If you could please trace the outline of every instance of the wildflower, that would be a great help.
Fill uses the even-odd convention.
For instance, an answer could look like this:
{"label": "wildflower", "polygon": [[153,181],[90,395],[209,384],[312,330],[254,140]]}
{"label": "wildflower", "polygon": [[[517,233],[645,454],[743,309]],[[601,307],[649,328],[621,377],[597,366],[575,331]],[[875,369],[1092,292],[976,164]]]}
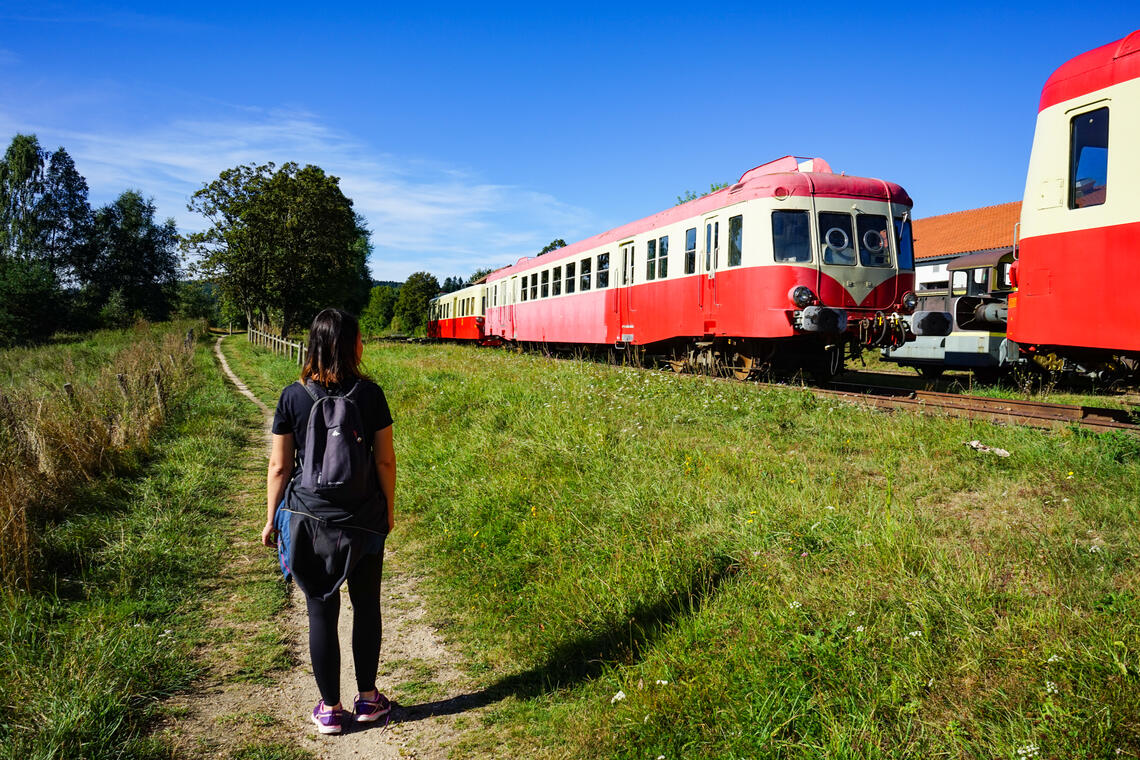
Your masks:
{"label": "wildflower", "polygon": [[852,617],[855,615],[855,611],[853,610],[849,610],[847,614],[848,617]]}
{"label": "wildflower", "polygon": [[1060,662],[1062,658],[1055,654],[1049,657],[1046,661],[1048,663],[1053,663]]}
{"label": "wildflower", "polygon": [[613,704],[623,700],[626,698],[625,692],[620,690],[616,693],[615,693],[611,699],[611,704]]}
{"label": "wildflower", "polygon": [[1046,680],[1045,685],[1045,693],[1048,695],[1058,694],[1059,691],[1055,682]]}
{"label": "wildflower", "polygon": [[1036,745],[1031,743],[1019,748],[1016,750],[1018,757],[1027,759],[1039,757],[1039,747]]}
{"label": "wildflower", "polygon": [[669,681],[659,679],[655,681],[656,686],[657,685],[667,685]]}
{"label": "wildflower", "polygon": [[912,638],[919,638],[923,635],[921,630],[916,630],[908,633],[907,635]]}
{"label": "wildflower", "polygon": [[1066,476],[1066,479],[1073,479],[1074,477],[1074,473],[1073,471],[1069,471]]}
{"label": "wildflower", "polygon": [[1094,544],[1089,547],[1088,551],[1091,553],[1100,553],[1102,549],[1100,545]]}
{"label": "wildflower", "polygon": [[859,625],[855,630],[857,631],[855,632],[861,633],[865,631],[865,627],[863,625]]}
{"label": "wildflower", "polygon": [[789,605],[790,608],[795,609],[802,607],[802,604],[798,601],[792,601]]}
{"label": "wildflower", "polygon": [[808,552],[805,551],[800,554],[801,557],[806,557],[808,556]]}
{"label": "wildflower", "polygon": [[829,505],[824,508],[830,511],[834,511],[836,507]]}

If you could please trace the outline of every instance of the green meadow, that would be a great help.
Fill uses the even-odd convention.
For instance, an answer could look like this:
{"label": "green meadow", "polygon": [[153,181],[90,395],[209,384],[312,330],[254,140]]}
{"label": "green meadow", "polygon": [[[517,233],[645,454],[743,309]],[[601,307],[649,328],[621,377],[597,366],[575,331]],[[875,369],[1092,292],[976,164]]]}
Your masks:
{"label": "green meadow", "polygon": [[[774,388],[466,346],[373,344],[366,350],[365,367],[384,387],[394,411],[399,472],[396,547],[411,549],[428,575],[432,618],[459,649],[488,709],[472,720],[455,756],[482,757],[490,752],[541,757],[708,758],[1102,758],[1140,755],[1140,542],[1140,439],[1129,435],[1037,430],[868,410],[788,387]],[[268,404],[295,375],[296,368],[235,338],[226,342],[237,371]],[[964,446],[973,439],[1011,452],[1005,459]]]}

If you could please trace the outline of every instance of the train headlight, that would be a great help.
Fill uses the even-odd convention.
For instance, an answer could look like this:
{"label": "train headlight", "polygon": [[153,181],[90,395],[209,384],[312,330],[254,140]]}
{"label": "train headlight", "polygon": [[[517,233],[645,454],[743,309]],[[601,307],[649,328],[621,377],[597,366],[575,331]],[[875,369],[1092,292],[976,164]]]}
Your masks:
{"label": "train headlight", "polygon": [[908,314],[912,313],[916,308],[918,304],[918,299],[915,293],[911,291],[907,291],[902,297],[901,302],[902,310]]}
{"label": "train headlight", "polygon": [[800,285],[794,287],[789,291],[788,296],[792,303],[801,309],[813,304],[816,300],[815,294],[806,286]]}

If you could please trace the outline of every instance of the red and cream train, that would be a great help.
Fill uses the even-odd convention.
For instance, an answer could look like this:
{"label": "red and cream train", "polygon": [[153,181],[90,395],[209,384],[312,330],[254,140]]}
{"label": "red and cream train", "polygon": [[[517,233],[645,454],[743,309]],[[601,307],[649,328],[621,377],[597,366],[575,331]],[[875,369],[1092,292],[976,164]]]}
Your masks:
{"label": "red and cream train", "polygon": [[1140,277],[1140,32],[1136,31],[1124,38],[1075,57],[1056,70],[1043,86],[1020,217],[1017,257],[1012,274],[1017,290],[1009,296],[1008,337],[1030,355],[1050,356],[1056,369],[1067,363],[1089,371],[1122,363],[1135,369],[1140,359],[1140,298],[1135,291]]}
{"label": "red and cream train", "polygon": [[822,159],[799,159],[789,156],[750,170],[730,187],[543,255],[495,271],[480,283],[432,300],[428,336],[447,339],[545,345],[552,348],[597,347],[640,352],[677,367],[730,368],[743,378],[762,367],[784,368],[804,367],[827,375],[839,369],[846,348],[896,345],[914,334],[946,334],[950,316],[943,312],[914,312],[911,199],[901,187],[887,181],[834,174]]}

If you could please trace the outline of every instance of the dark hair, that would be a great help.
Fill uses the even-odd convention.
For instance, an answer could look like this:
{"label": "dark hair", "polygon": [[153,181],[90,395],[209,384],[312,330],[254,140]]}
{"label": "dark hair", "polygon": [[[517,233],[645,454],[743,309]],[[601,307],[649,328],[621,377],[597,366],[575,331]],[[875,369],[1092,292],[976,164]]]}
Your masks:
{"label": "dark hair", "polygon": [[359,368],[359,360],[356,353],[356,343],[360,334],[358,321],[354,316],[340,309],[328,308],[320,312],[314,319],[310,329],[308,345],[308,354],[301,375],[301,380],[313,379],[324,385],[340,385],[346,382],[364,377]]}

